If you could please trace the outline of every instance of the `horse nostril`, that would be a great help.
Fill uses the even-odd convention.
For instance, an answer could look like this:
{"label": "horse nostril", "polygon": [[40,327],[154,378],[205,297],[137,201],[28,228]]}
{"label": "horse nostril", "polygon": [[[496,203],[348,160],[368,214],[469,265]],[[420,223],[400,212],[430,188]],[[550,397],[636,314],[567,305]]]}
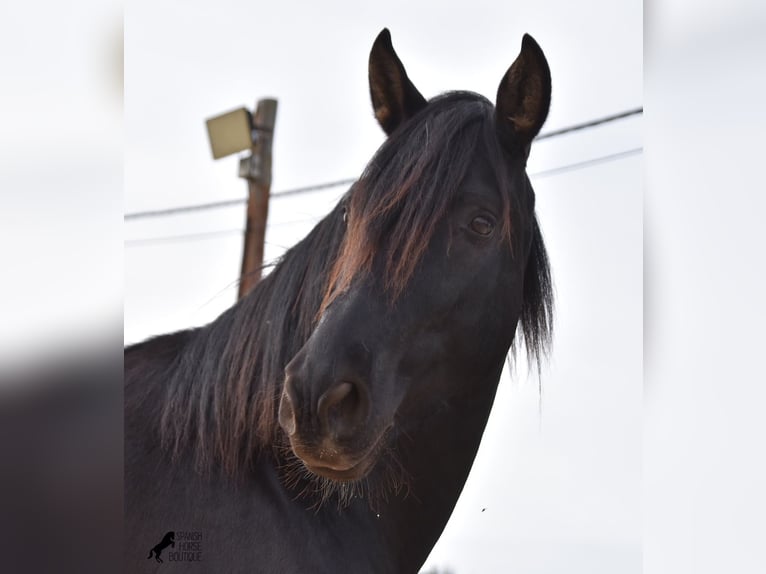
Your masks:
{"label": "horse nostril", "polygon": [[353,385],[348,382],[342,382],[337,385],[326,392],[319,399],[320,407],[320,411],[322,407],[322,402],[328,408],[338,405],[347,399],[354,398],[350,396],[354,389]]}
{"label": "horse nostril", "polygon": [[285,389],[282,394],[279,407],[278,416],[278,421],[285,432],[290,436],[294,435],[296,431],[296,420],[294,408],[287,389]]}
{"label": "horse nostril", "polygon": [[329,433],[336,439],[348,439],[358,430],[358,426],[362,423],[366,413],[364,394],[360,385],[345,381],[337,384],[324,393],[318,400],[317,409],[318,418],[325,431]]}

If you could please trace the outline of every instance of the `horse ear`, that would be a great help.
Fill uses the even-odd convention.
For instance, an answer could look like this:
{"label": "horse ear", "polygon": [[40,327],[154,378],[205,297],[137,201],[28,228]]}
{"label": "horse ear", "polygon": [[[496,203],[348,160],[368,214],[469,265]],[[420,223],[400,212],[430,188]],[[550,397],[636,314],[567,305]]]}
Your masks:
{"label": "horse ear", "polygon": [[402,123],[426,106],[426,100],[408,78],[404,67],[393,48],[389,30],[384,28],[377,37],[372,47],[369,59],[369,81],[371,98],[375,115],[383,130],[389,135]]}
{"label": "horse ear", "polygon": [[522,41],[521,52],[504,76],[498,89],[496,108],[496,118],[502,135],[512,146],[521,145],[527,155],[529,152],[529,146],[545,122],[549,109],[551,93],[551,81],[548,63],[540,47],[530,35],[524,34]]}

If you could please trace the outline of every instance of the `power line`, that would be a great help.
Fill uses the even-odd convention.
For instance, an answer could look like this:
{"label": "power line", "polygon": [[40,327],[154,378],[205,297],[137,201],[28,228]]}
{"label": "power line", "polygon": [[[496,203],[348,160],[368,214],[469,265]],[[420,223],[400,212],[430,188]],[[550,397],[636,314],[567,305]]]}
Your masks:
{"label": "power line", "polygon": [[[233,206],[247,203],[247,198],[240,198],[214,202],[170,208],[129,213],[124,215],[124,220],[129,221],[153,217],[160,217]],[[577,131],[591,128],[642,113],[644,108],[640,107],[567,127],[538,135],[536,140],[546,139]],[[356,181],[355,177],[314,185],[294,188],[271,194],[272,199],[288,196],[314,192],[344,185],[349,185]]]}
{"label": "power line", "polygon": [[228,200],[191,205],[181,206],[178,207],[130,213],[124,215],[124,220],[127,221],[152,217],[158,217],[205,210],[226,207],[243,204],[247,203],[247,198],[236,199]]}
{"label": "power line", "polygon": [[344,185],[349,185],[353,183],[358,179],[355,178],[349,178],[347,179],[339,180],[322,184],[318,184],[310,186],[300,187],[282,191],[271,195],[272,199],[287,196],[323,190]]}
{"label": "power line", "polygon": [[641,153],[644,147],[638,147],[623,151],[578,162],[529,174],[530,178],[535,179],[559,174],[584,168],[603,163],[620,159]]}
{"label": "power line", "polygon": [[157,243],[170,243],[180,241],[185,241],[237,235],[243,235],[244,229],[230,229],[211,232],[205,232],[149,238],[128,240],[124,240],[124,246],[128,247],[154,244]]}
{"label": "power line", "polygon": [[[183,234],[161,237],[127,240],[123,241],[125,247],[152,245],[159,243],[168,243],[189,241],[211,239],[209,238],[241,235],[244,233],[244,229],[237,228],[237,229],[220,230],[220,231],[195,233],[189,234]],[[270,245],[281,248],[286,251],[289,247],[268,241],[264,241],[265,245]]]}
{"label": "power line", "polygon": [[[638,147],[619,152],[553,168],[529,174],[532,179],[556,175],[585,168],[604,163],[621,159],[639,154],[643,151],[643,147]],[[243,229],[233,229],[214,232],[198,233],[132,240],[124,241],[125,246],[134,246],[168,242],[195,240],[227,235],[242,234]],[[266,227],[271,227],[308,222],[317,222],[320,218],[307,218],[305,219],[273,223]],[[286,247],[274,244],[285,249]]]}
{"label": "power line", "polygon": [[[124,221],[133,220],[151,217],[158,217],[211,209],[228,207],[247,203],[247,198],[240,198],[238,199],[226,200],[201,204],[182,206],[171,208],[130,213],[124,215]],[[273,193],[270,196],[271,199],[278,199],[285,196],[296,195],[304,193],[319,191],[353,183],[357,179],[351,178],[342,180],[309,186],[295,188]]]}
{"label": "power line", "polygon": [[640,107],[619,113],[607,116],[561,129],[555,130],[538,135],[534,140],[541,140],[598,126],[607,123],[626,118],[635,115],[643,114],[643,108]]}
{"label": "power line", "polygon": [[[242,235],[245,231],[239,227],[230,229],[210,232],[203,232],[187,234],[183,234],[151,238],[131,239],[123,241],[125,246],[139,246],[165,242],[170,243],[178,241],[186,241],[238,235]],[[267,224],[267,228],[271,228],[310,223],[315,224],[319,221],[320,217],[309,217],[301,219],[284,221]],[[272,243],[266,241],[266,243],[287,249],[286,247]]]}

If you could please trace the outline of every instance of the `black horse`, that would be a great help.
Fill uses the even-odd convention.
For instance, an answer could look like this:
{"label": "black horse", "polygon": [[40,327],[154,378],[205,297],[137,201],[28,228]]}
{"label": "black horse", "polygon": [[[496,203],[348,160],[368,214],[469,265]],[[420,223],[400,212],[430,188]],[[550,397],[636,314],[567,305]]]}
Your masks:
{"label": "black horse", "polygon": [[162,563],[161,554],[163,550],[169,546],[175,547],[175,533],[172,531],[166,533],[158,544],[151,548],[147,559],[151,559],[154,555],[154,557],[158,563]]}
{"label": "black horse", "polygon": [[543,52],[529,35],[523,37],[521,52],[500,83],[495,105],[478,94],[454,91],[427,101],[410,81],[385,29],[376,39],[370,55],[369,82],[375,116],[389,137],[339,204],[244,298],[208,326],[158,337],[125,350],[126,391],[126,570],[138,573],[152,534],[167,524],[204,533],[204,557],[194,571],[223,572],[414,573],[421,567],[447,522],[473,463],[518,323],[530,360],[539,362],[551,338],[552,298],[548,261],[534,210],[534,193],[524,169],[532,141],[545,121],[550,103],[550,73]]}

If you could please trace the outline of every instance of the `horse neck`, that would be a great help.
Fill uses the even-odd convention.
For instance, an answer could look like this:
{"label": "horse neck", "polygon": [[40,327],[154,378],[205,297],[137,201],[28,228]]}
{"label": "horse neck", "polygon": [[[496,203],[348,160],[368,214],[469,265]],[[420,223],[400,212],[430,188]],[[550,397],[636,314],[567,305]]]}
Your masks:
{"label": "horse neck", "polygon": [[392,556],[399,556],[399,571],[417,571],[427,557],[446,525],[459,497],[474,461],[493,403],[502,366],[493,377],[480,385],[471,385],[472,394],[445,406],[443,410],[423,420],[418,428],[406,431],[409,436],[400,441],[401,463],[411,477],[411,491],[406,495],[401,493],[382,508],[376,518],[384,527],[386,543]]}

